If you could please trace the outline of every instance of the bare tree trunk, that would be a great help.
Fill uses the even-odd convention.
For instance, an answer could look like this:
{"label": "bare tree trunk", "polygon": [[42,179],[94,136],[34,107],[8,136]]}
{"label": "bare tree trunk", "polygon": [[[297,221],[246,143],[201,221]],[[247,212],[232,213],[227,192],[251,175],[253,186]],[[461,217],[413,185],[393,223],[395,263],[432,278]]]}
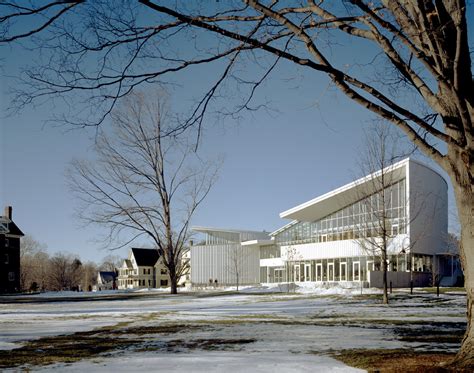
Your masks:
{"label": "bare tree trunk", "polygon": [[170,281],[171,283],[171,289],[170,294],[177,294],[177,283],[176,276],[175,276],[173,277],[172,277]]}
{"label": "bare tree trunk", "polygon": [[[474,268],[474,199],[473,187],[467,178],[463,178],[463,175],[457,174],[457,178],[452,177],[461,228],[461,246],[460,250],[461,258],[465,279],[465,287],[467,295],[467,325],[466,332],[463,339],[461,348],[454,361],[457,367],[470,367],[474,366]],[[458,157],[455,167],[459,170],[467,169],[464,163],[462,157]]]}
{"label": "bare tree trunk", "polygon": [[170,262],[168,267],[168,271],[170,279],[170,285],[171,287],[170,294],[177,294],[177,285],[178,279],[176,274],[176,270],[174,262]]}
{"label": "bare tree trunk", "polygon": [[387,281],[387,251],[386,244],[384,244],[385,248],[382,252],[382,260],[383,280],[383,304],[389,304],[388,300]]}

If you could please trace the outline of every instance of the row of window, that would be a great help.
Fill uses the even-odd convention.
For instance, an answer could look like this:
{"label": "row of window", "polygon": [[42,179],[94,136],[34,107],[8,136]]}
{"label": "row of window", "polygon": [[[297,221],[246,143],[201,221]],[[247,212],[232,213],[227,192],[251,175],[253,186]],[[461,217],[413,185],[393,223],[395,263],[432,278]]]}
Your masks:
{"label": "row of window", "polygon": [[280,258],[281,256],[280,249],[278,246],[274,245],[262,245],[260,248],[260,259],[276,258]]}
{"label": "row of window", "polygon": [[268,238],[267,234],[264,230],[260,235],[260,233],[250,232],[225,232],[211,231],[206,233],[205,240],[200,242],[195,246],[204,245],[216,245],[237,243],[260,238]]}
{"label": "row of window", "polygon": [[[366,256],[354,257],[300,261],[287,262],[285,266],[281,267],[260,267],[260,279],[262,283],[298,282],[313,281],[367,281],[367,272],[372,271],[378,271],[382,270],[380,257]],[[390,271],[399,271],[404,272],[409,271],[428,272],[432,272],[432,257],[428,255],[414,254],[411,258],[410,255],[390,255],[387,262],[387,269]]]}
{"label": "row of window", "polygon": [[211,233],[207,233],[206,235],[206,239],[205,241],[206,245],[216,245],[221,244],[236,243],[240,242],[241,238],[239,233],[233,232],[213,232]]}
{"label": "row of window", "polygon": [[[120,269],[120,275],[124,276],[133,275],[138,275],[139,273],[139,269],[130,269],[132,270],[126,269]],[[153,274],[152,269],[150,268],[145,268],[141,271],[144,272],[141,274],[145,275],[148,275]],[[168,273],[166,269],[165,268],[161,268],[160,273],[161,275],[165,275]]]}
{"label": "row of window", "polygon": [[[140,280],[125,279],[127,280],[119,280],[119,285],[120,287],[133,286],[141,286],[146,287],[144,286],[153,287],[152,280],[148,279],[149,280],[144,280],[138,279]],[[164,287],[169,285],[168,284],[168,280],[160,280],[160,286]]]}
{"label": "row of window", "polygon": [[406,217],[406,206],[405,179],[402,180],[388,187],[383,191],[379,192],[335,212],[319,220],[312,222],[296,222],[275,236],[276,242],[280,244],[334,241],[337,240],[356,239],[364,237],[373,237],[380,236],[381,226],[391,235],[405,233]]}

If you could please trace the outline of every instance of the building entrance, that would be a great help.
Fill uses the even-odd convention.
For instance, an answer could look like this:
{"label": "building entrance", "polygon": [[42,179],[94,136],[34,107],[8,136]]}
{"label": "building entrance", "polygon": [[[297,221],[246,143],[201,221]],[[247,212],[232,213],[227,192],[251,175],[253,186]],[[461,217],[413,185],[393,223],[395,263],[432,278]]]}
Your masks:
{"label": "building entrance", "polygon": [[307,282],[312,280],[311,277],[311,265],[309,264],[305,264],[304,267],[304,281],[306,281]]}
{"label": "building entrance", "polygon": [[323,276],[322,263],[317,263],[316,266],[316,281],[323,281]]}
{"label": "building entrance", "polygon": [[360,281],[360,262],[353,262],[353,281]]}
{"label": "building entrance", "polygon": [[328,263],[327,266],[327,281],[334,281],[334,263]]}
{"label": "building entrance", "polygon": [[345,262],[341,262],[340,265],[340,281],[347,281],[347,263]]}

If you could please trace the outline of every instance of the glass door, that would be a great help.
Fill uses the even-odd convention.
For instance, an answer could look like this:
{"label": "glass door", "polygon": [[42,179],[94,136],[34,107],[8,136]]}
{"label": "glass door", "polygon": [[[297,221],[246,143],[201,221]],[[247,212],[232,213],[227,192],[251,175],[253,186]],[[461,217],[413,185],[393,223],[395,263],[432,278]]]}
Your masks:
{"label": "glass door", "polygon": [[374,262],[373,260],[371,261],[367,261],[367,272],[372,271],[374,271]]}
{"label": "glass door", "polygon": [[297,264],[295,265],[294,266],[294,276],[295,282],[300,282],[301,280],[300,276],[301,274],[300,270],[300,266],[301,265]]}
{"label": "glass door", "polygon": [[328,263],[327,266],[328,277],[328,281],[334,281],[334,263]]}
{"label": "glass door", "polygon": [[345,262],[341,262],[340,265],[340,281],[346,281],[347,279],[347,263]]}
{"label": "glass door", "polygon": [[304,281],[309,282],[307,281],[311,281],[311,264],[305,264],[304,269],[305,267],[304,276]]}
{"label": "glass door", "polygon": [[317,263],[316,266],[316,281],[322,281],[323,279],[322,263]]}
{"label": "glass door", "polygon": [[353,281],[360,281],[360,262],[353,262]]}

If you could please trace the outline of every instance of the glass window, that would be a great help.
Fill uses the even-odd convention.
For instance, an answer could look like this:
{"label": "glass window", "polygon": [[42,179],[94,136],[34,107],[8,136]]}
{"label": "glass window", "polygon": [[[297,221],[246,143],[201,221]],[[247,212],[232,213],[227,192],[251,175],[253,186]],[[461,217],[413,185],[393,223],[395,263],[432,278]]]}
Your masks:
{"label": "glass window", "polygon": [[400,206],[405,206],[406,202],[406,198],[405,193],[406,195],[405,184],[405,179],[404,179],[400,182],[399,189],[399,194]]}
{"label": "glass window", "polygon": [[399,191],[400,183],[399,183],[395,186],[397,187],[392,188],[392,207],[395,208],[399,207]]}

